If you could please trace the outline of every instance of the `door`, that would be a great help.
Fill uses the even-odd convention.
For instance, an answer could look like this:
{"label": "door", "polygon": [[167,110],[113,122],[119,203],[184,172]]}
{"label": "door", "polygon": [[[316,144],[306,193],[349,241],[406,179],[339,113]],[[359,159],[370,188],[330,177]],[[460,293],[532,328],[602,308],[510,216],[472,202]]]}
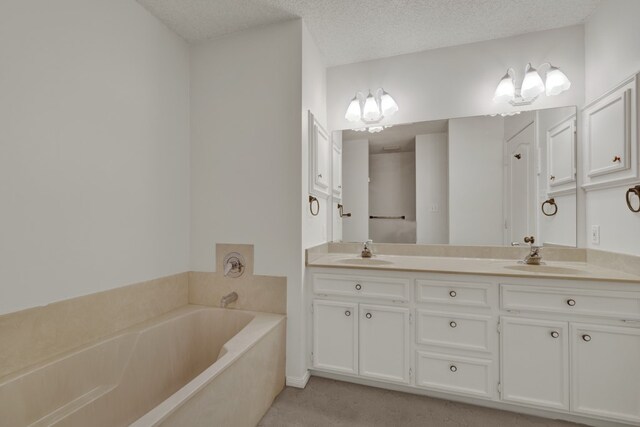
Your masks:
{"label": "door", "polygon": [[344,373],[358,374],[358,306],[354,303],[350,303],[320,300],[313,300],[313,367]]}
{"label": "door", "polygon": [[369,305],[360,305],[360,375],[372,378],[405,383],[409,383],[409,309],[394,307],[389,307]]}
{"label": "door", "polygon": [[569,352],[568,323],[564,322],[517,318],[501,317],[501,370],[502,400],[510,402],[567,410],[569,409]]}
{"label": "door", "polygon": [[535,142],[534,122],[532,122],[506,142],[506,202],[506,245],[515,242],[522,242],[525,236],[535,235],[535,211],[534,207],[535,185],[534,173],[535,167],[534,148]]}
{"label": "door", "polygon": [[614,326],[579,324],[571,324],[572,363],[572,410],[578,413],[612,418],[640,424],[640,329]]}

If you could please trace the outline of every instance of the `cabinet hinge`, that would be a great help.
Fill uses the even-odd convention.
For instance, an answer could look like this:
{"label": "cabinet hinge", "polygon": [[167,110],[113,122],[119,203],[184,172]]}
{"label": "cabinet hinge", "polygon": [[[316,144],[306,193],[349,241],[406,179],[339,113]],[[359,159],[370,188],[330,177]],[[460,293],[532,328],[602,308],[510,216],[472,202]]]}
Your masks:
{"label": "cabinet hinge", "polygon": [[501,382],[498,382],[497,387],[498,392],[501,396],[502,392],[502,387]]}
{"label": "cabinet hinge", "polygon": [[412,381],[412,377],[413,373],[412,368],[409,368],[409,379],[410,383]]}
{"label": "cabinet hinge", "polygon": [[500,333],[502,332],[501,327],[501,322],[498,322],[497,325],[497,332]]}
{"label": "cabinet hinge", "polygon": [[310,361],[313,365],[313,352],[311,352],[310,355]]}
{"label": "cabinet hinge", "polygon": [[312,302],[311,307],[311,313],[314,313],[314,306]]}
{"label": "cabinet hinge", "polygon": [[413,317],[412,313],[409,313],[409,324],[413,324]]}

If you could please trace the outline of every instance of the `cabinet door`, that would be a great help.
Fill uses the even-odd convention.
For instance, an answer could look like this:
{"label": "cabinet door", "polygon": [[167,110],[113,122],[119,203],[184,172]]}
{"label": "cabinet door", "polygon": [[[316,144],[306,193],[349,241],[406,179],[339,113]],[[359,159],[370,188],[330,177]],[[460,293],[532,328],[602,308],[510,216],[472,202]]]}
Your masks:
{"label": "cabinet door", "polygon": [[331,148],[330,137],[313,115],[311,111],[308,112],[309,140],[309,193],[313,195],[326,197],[330,195],[329,178],[331,159]]}
{"label": "cabinet door", "polygon": [[358,370],[358,338],[358,304],[320,300],[314,300],[313,305],[313,368],[324,369],[345,373],[357,374]]}
{"label": "cabinet door", "polygon": [[561,186],[575,182],[575,172],[576,168],[575,163],[575,114],[551,128],[547,132],[548,167],[549,169],[549,186],[551,191],[553,187]]}
{"label": "cabinet door", "polygon": [[341,199],[342,187],[342,155],[341,151],[338,147],[334,145],[332,152],[333,153],[332,160],[332,174],[333,190],[333,194],[337,199]]}
{"label": "cabinet door", "polygon": [[409,383],[409,310],[402,308],[367,305],[360,305],[360,375],[373,378],[391,381]]}
{"label": "cabinet door", "polygon": [[559,409],[569,409],[568,329],[568,324],[564,322],[502,317],[501,322],[501,371],[502,399],[506,401]]}
{"label": "cabinet door", "polygon": [[572,363],[572,410],[579,413],[639,423],[640,419],[640,329],[599,325],[571,324]]}

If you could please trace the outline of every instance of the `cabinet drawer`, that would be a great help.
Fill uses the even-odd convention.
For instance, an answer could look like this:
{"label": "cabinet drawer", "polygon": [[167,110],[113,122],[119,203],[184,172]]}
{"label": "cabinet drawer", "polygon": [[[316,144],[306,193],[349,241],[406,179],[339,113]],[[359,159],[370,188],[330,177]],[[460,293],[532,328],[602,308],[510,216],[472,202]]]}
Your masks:
{"label": "cabinet drawer", "polygon": [[416,301],[419,303],[435,303],[482,307],[490,307],[489,293],[490,285],[485,283],[472,283],[452,282],[425,280],[420,279],[416,281]]}
{"label": "cabinet drawer", "polygon": [[492,360],[480,359],[417,351],[417,372],[416,385],[420,387],[451,392],[463,393],[480,397],[493,398],[493,389],[491,380],[492,374]]}
{"label": "cabinet drawer", "polygon": [[640,319],[640,293],[632,292],[596,290],[584,290],[564,288],[546,288],[537,286],[515,285],[501,285],[502,308],[506,310],[548,312],[606,317],[621,319]]}
{"label": "cabinet drawer", "polygon": [[313,289],[316,294],[347,296],[355,296],[406,302],[409,300],[409,289],[410,283],[408,279],[388,278],[383,278],[360,276],[325,274],[314,274],[313,279]]}
{"label": "cabinet drawer", "polygon": [[491,317],[474,315],[440,312],[425,310],[417,310],[417,324],[416,331],[418,344],[431,345],[477,351],[490,352],[491,335],[496,333],[496,322]]}

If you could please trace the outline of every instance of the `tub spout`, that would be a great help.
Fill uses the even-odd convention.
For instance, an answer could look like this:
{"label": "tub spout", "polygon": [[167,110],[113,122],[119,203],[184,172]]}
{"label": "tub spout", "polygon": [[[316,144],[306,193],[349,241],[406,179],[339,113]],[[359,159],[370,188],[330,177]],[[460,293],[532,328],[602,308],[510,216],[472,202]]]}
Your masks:
{"label": "tub spout", "polygon": [[226,308],[228,304],[237,301],[239,295],[235,292],[231,292],[221,298],[220,305],[221,308]]}

